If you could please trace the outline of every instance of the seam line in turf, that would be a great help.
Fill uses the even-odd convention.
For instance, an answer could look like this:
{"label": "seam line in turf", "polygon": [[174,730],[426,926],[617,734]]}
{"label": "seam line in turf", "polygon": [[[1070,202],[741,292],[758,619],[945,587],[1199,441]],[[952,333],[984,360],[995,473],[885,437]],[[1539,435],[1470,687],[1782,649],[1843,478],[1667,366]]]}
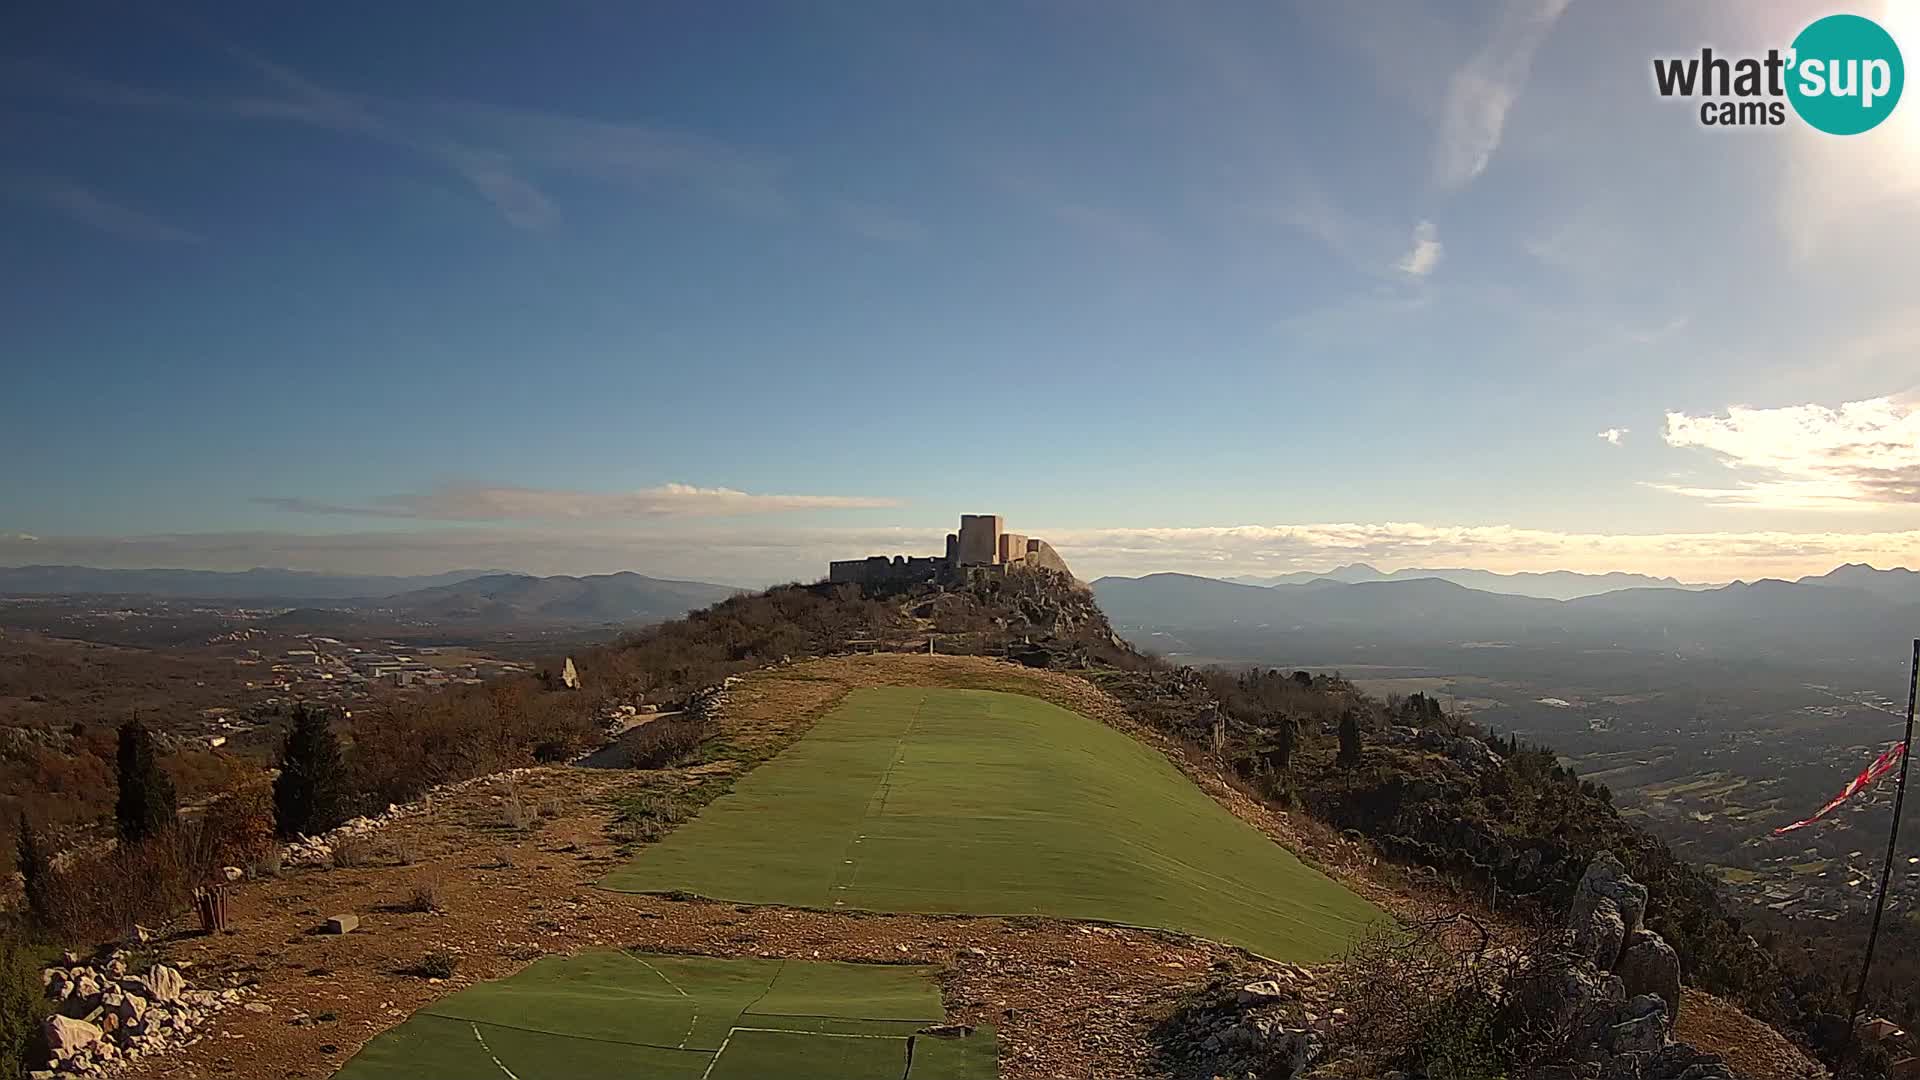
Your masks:
{"label": "seam line in turf", "polygon": [[677,992],[681,997],[692,999],[689,994],[661,971],[657,967],[635,953],[623,949],[619,951],[624,955],[645,967]]}
{"label": "seam line in turf", "polygon": [[469,1021],[469,1025],[476,1039],[499,1070],[510,1080],[520,1080],[519,1076],[513,1072],[494,1054],[484,1038],[477,1023]]}
{"label": "seam line in turf", "polygon": [[[834,893],[851,888],[857,879],[859,871],[858,863],[848,857],[858,843],[868,822],[877,819],[874,809],[876,801],[883,812],[890,793],[893,774],[904,755],[909,742],[923,716],[929,696],[923,691],[914,706],[914,711],[900,737],[888,766],[860,818],[854,825],[854,833],[843,848],[841,865],[835,868],[835,875],[822,902],[827,908],[832,908],[835,902]],[[841,882],[842,872],[847,874],[845,882]],[[853,867],[851,871],[844,870],[850,863]]]}
{"label": "seam line in turf", "polygon": [[475,1025],[484,1024],[491,1027],[542,1035],[565,1040],[578,1040],[613,1045],[695,1053],[714,1053],[703,1048],[678,1047],[642,1041],[578,1034],[567,1034],[546,1029],[486,1020],[474,1021],[467,1018],[420,1010],[414,1015],[422,1015]]}

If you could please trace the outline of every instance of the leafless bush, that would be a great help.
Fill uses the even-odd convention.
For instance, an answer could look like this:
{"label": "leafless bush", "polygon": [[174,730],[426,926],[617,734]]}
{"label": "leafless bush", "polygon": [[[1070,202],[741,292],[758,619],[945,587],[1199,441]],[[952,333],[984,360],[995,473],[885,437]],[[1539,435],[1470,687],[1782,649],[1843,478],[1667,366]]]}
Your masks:
{"label": "leafless bush", "polygon": [[460,960],[458,956],[444,950],[435,950],[428,953],[417,963],[406,969],[401,973],[429,979],[450,979],[457,971]]}
{"label": "leafless bush", "polygon": [[190,905],[195,888],[206,881],[216,863],[199,827],[181,824],[139,843],[118,845],[110,850],[74,856],[48,873],[41,892],[43,931],[61,943],[93,943],[121,937],[137,923],[159,923]]}
{"label": "leafless bush", "polygon": [[503,816],[506,827],[516,832],[525,832],[531,829],[536,820],[535,812],[521,793],[517,785],[509,783],[502,805]]}
{"label": "leafless bush", "polygon": [[431,879],[423,879],[414,884],[406,901],[402,906],[404,910],[417,913],[429,913],[443,910],[439,883]]}
{"label": "leafless bush", "polygon": [[678,764],[693,754],[714,729],[705,722],[678,717],[669,717],[646,724],[623,736],[620,744],[626,767],[637,769],[659,769]]}
{"label": "leafless bush", "polygon": [[263,878],[279,878],[283,869],[285,851],[283,847],[276,844],[248,867],[249,876],[256,879]]}
{"label": "leafless bush", "polygon": [[1334,1052],[1358,1057],[1381,1069],[1417,1069],[1431,1076],[1465,1080],[1504,1076],[1508,1052],[1502,1025],[1508,989],[1524,962],[1522,951],[1494,948],[1488,929],[1472,916],[1461,913],[1403,927],[1374,930],[1353,947],[1336,971],[1334,993],[1352,1018]]}

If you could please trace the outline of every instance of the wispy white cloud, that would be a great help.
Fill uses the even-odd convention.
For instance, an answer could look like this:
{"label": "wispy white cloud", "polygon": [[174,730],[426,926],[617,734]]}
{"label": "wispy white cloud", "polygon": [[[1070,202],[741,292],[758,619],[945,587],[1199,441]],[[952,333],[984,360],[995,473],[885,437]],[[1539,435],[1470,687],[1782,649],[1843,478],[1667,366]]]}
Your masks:
{"label": "wispy white cloud", "polygon": [[424,159],[458,177],[513,226],[533,232],[549,228],[561,218],[559,204],[545,188],[547,178],[564,176],[632,187],[662,183],[677,184],[735,209],[759,213],[780,209],[783,199],[778,182],[783,165],[776,159],[696,135],[638,123],[605,121],[547,112],[467,102],[415,102],[354,93],[331,87],[289,66],[244,49],[220,45],[220,50],[260,76],[266,91],[254,94],[189,96],[118,84],[39,64],[12,66],[7,73],[39,94],[113,107],[174,110],[300,125],[368,140]]}
{"label": "wispy white cloud", "polygon": [[570,520],[747,515],[812,510],[898,507],[898,500],[871,497],[798,494],[755,494],[733,489],[671,483],[655,487],[621,492],[595,492],[504,486],[448,486],[430,492],[383,495],[359,504],[334,503],[297,497],[258,497],[256,503],[299,513],[455,521]]}
{"label": "wispy white cloud", "polygon": [[1629,433],[1630,429],[1614,427],[1606,429],[1598,433],[1598,438],[1614,446],[1621,446],[1625,436]]}
{"label": "wispy white cloud", "polygon": [[1486,170],[1503,138],[1507,116],[1527,80],[1533,58],[1568,5],[1568,0],[1508,0],[1483,47],[1450,77],[1446,90],[1434,153],[1434,178],[1441,187],[1453,190],[1467,185]]}
{"label": "wispy white cloud", "polygon": [[442,102],[419,105],[391,102],[386,107],[414,124],[480,146],[496,148],[497,161],[521,163],[529,170],[633,188],[673,185],[709,198],[742,212],[761,214],[777,212],[786,204],[780,183],[785,166],[778,158],[695,134],[633,122],[614,122],[543,111],[468,102]]}
{"label": "wispy white cloud", "polygon": [[68,181],[49,181],[6,185],[17,197],[38,204],[100,231],[126,240],[148,243],[197,244],[204,240],[200,234],[170,223],[152,215],[106,198],[91,188]]}
{"label": "wispy white cloud", "polygon": [[1415,226],[1412,236],[1411,247],[1396,265],[1405,274],[1418,278],[1424,278],[1438,266],[1443,252],[1443,245],[1439,239],[1437,227],[1433,222],[1423,220]]}
{"label": "wispy white cloud", "polygon": [[1890,396],[1844,403],[1836,409],[1814,404],[1759,409],[1734,405],[1722,416],[1668,412],[1663,436],[1669,446],[1709,450],[1723,466],[1742,474],[1731,486],[1655,484],[1659,489],[1708,500],[1716,505],[1770,509],[1863,510],[1920,503],[1920,408]]}

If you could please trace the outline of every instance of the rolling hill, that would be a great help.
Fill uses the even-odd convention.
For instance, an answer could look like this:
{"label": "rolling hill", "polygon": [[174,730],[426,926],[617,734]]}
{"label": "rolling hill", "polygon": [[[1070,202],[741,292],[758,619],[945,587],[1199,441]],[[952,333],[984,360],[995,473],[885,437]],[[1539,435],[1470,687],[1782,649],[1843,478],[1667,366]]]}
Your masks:
{"label": "rolling hill", "polygon": [[1238,637],[1272,646],[1285,637],[1397,645],[1461,645],[1486,642],[1548,644],[1566,647],[1670,651],[1741,658],[1791,657],[1805,662],[1853,662],[1880,655],[1910,639],[1920,624],[1920,603],[1908,598],[1908,572],[1844,568],[1815,582],[1767,580],[1708,588],[1630,588],[1561,600],[1512,596],[1469,588],[1435,578],[1347,583],[1326,580],[1262,587],[1178,574],[1101,578],[1092,584],[1101,606],[1121,628],[1176,634],[1213,630],[1213,641]]}
{"label": "rolling hill", "polygon": [[363,605],[412,617],[447,622],[547,621],[580,624],[627,623],[665,620],[717,602],[741,590],[708,583],[653,578],[631,572],[581,577],[498,574],[392,595]]}
{"label": "rolling hill", "polygon": [[0,595],[31,596],[68,595],[126,595],[176,599],[313,601],[353,599],[449,585],[481,577],[506,573],[499,570],[457,570],[422,576],[350,575],[262,567],[236,572],[175,569],[108,569],[63,565],[0,566]]}
{"label": "rolling hill", "polygon": [[1236,583],[1265,587],[1333,582],[1347,584],[1432,578],[1487,592],[1547,599],[1565,600],[1628,588],[1647,587],[1699,590],[1713,586],[1680,583],[1677,579],[1618,572],[1592,574],[1564,571],[1503,573],[1471,568],[1406,568],[1384,573],[1363,562],[1337,567],[1324,573],[1305,571],[1261,577],[1245,576],[1225,579]]}

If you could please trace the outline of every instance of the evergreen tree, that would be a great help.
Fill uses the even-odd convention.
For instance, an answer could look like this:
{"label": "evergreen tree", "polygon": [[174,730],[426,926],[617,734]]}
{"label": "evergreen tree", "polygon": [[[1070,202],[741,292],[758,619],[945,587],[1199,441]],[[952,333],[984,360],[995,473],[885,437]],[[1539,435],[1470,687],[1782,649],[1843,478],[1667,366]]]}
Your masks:
{"label": "evergreen tree", "polygon": [[128,843],[139,843],[174,825],[177,820],[177,802],[173,782],[159,766],[151,733],[139,720],[130,720],[119,729],[118,761],[118,794],[116,816],[121,839]]}
{"label": "evergreen tree", "polygon": [[1283,774],[1289,773],[1299,734],[1299,722],[1294,718],[1289,716],[1281,719],[1276,732],[1275,757],[1274,763],[1277,771]]}
{"label": "evergreen tree", "polygon": [[38,922],[44,922],[47,913],[46,890],[50,880],[51,870],[50,854],[46,849],[42,838],[22,810],[19,821],[16,842],[16,868],[22,876],[24,897],[29,914]]}
{"label": "evergreen tree", "polygon": [[1361,758],[1362,742],[1358,716],[1354,710],[1349,709],[1343,715],[1338,729],[1339,749],[1337,762],[1342,767],[1350,768],[1359,765]]}
{"label": "evergreen tree", "polygon": [[325,711],[302,704],[294,710],[293,724],[286,737],[279,765],[280,772],[273,785],[276,830],[283,838],[299,834],[317,835],[339,824],[346,815],[348,788],[343,752]]}

